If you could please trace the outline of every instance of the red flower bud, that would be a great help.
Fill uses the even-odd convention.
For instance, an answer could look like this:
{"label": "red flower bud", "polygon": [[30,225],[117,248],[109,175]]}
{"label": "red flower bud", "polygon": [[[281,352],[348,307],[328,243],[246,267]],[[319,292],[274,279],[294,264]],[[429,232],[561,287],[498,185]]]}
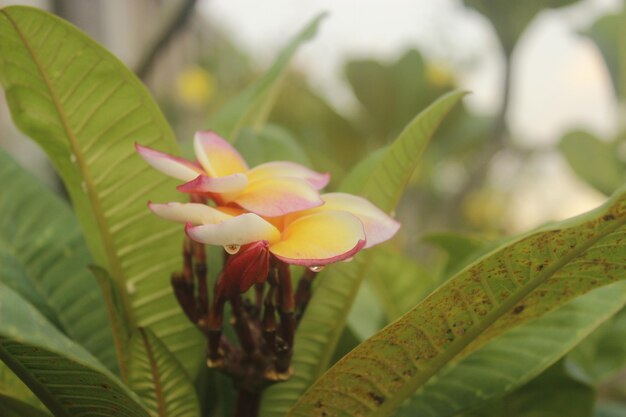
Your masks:
{"label": "red flower bud", "polygon": [[229,297],[245,292],[255,283],[261,283],[265,281],[269,272],[269,242],[264,240],[241,246],[238,252],[230,256],[224,268],[217,286],[217,292]]}

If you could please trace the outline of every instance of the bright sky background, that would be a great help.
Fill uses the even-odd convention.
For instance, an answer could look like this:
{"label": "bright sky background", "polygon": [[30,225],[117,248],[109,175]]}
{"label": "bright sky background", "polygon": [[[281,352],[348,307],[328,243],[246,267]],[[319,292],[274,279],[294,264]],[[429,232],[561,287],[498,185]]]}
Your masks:
{"label": "bright sky background", "polygon": [[[378,57],[385,60],[394,60],[409,47],[417,47],[435,62],[455,68],[460,72],[462,86],[474,93],[467,100],[475,111],[491,113],[497,108],[502,74],[502,60],[496,38],[486,20],[463,7],[460,0],[317,0],[263,0],[206,0],[200,4],[201,12],[227,30],[239,46],[264,65],[269,65],[282,45],[320,10],[331,14],[323,23],[317,37],[298,52],[294,65],[309,74],[312,84],[342,111],[349,112],[354,108],[355,100],[342,78],[342,66],[346,59],[356,57]],[[579,126],[605,137],[610,137],[616,132],[617,116],[609,78],[598,51],[591,42],[576,33],[587,28],[598,16],[620,9],[621,0],[587,0],[566,9],[544,12],[533,22],[520,41],[514,54],[514,73],[509,121],[513,135],[524,140],[521,146],[550,146],[557,143],[563,132]],[[548,153],[535,161],[526,169],[520,192],[516,194],[511,213],[522,230],[547,220],[574,215],[598,205],[604,198],[571,176],[568,168],[557,153]]]}

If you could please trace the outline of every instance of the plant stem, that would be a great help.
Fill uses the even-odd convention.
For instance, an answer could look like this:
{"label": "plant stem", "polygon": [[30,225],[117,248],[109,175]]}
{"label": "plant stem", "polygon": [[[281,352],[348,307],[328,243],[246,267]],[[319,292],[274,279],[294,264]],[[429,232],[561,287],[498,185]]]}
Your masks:
{"label": "plant stem", "polygon": [[261,394],[260,392],[253,392],[246,390],[242,389],[238,389],[236,404],[235,417],[256,417],[258,414],[260,402]]}

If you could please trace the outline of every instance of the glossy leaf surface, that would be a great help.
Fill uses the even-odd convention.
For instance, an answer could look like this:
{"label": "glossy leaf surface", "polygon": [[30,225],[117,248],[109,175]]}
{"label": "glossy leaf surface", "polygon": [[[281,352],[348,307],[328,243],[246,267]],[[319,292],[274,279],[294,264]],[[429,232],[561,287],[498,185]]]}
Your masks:
{"label": "glossy leaf surface", "polygon": [[145,206],[147,200],[174,201],[180,197],[175,188],[176,182],[152,169],[136,154],[133,144],[137,142],[170,153],[177,153],[177,146],[169,127],[145,88],[116,58],[67,22],[39,10],[15,6],[0,10],[0,77],[13,118],[17,126],[42,146],[49,156],[65,183],[95,262],[107,270],[116,283],[127,315],[135,325],[151,327],[191,371],[198,366],[200,337],[183,315],[172,294],[169,283],[169,275],[180,266],[178,256],[183,235],[180,226],[159,220]]}

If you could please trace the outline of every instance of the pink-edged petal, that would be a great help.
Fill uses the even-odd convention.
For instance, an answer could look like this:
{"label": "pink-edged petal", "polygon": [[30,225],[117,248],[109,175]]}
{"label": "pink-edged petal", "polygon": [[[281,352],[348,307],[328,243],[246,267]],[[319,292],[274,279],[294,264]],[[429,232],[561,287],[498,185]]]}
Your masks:
{"label": "pink-edged petal", "polygon": [[280,242],[270,243],[270,251],[279,259],[290,264],[313,266],[320,266],[350,258],[365,245],[365,235],[362,224],[356,217],[346,212],[338,211],[322,211],[302,217],[289,224],[283,231]]}
{"label": "pink-edged petal", "polygon": [[343,193],[329,193],[320,195],[325,204],[315,210],[337,210],[349,212],[357,217],[363,224],[367,240],[365,248],[368,248],[383,242],[394,236],[400,227],[400,223],[395,220],[373,204],[367,199],[349,194]]}
{"label": "pink-edged petal", "polygon": [[258,214],[265,217],[275,217],[298,211],[320,206],[323,202],[320,197],[316,189],[310,185],[307,181],[295,178],[273,178],[250,182],[246,188],[238,195],[231,200],[248,211]]}
{"label": "pink-edged petal", "polygon": [[287,161],[275,161],[262,164],[250,170],[248,174],[250,181],[279,177],[286,177],[297,178],[305,180],[318,190],[324,188],[328,183],[330,179],[330,174],[326,173],[319,173],[299,164]]}
{"label": "pink-edged petal", "polygon": [[205,192],[220,193],[231,193],[241,191],[247,186],[248,182],[247,178],[245,174],[238,173],[222,177],[214,178],[201,175],[190,181],[177,187],[179,191],[187,193],[201,193]]}
{"label": "pink-edged petal", "polygon": [[150,210],[158,216],[164,219],[185,224],[189,223],[194,225],[218,223],[231,218],[231,216],[204,204],[194,203],[185,203],[171,202],[169,203],[161,204],[147,203]]}
{"label": "pink-edged petal", "polygon": [[136,143],[135,147],[137,151],[144,160],[154,168],[164,173],[165,174],[183,181],[189,181],[204,173],[202,169],[193,162],[177,157],[140,145]]}
{"label": "pink-edged petal", "polygon": [[247,213],[234,217],[230,218],[215,224],[206,224],[198,226],[187,225],[186,230],[188,236],[192,239],[205,244],[224,246],[235,245],[241,245],[262,240],[266,240],[272,242],[279,240],[280,236],[278,229],[257,215],[252,213]]}
{"label": "pink-edged petal", "polygon": [[204,131],[195,133],[194,142],[194,148],[196,157],[202,166],[211,177],[218,177],[227,176],[236,173],[242,173],[248,170],[247,165],[235,148],[215,133],[210,131]]}

